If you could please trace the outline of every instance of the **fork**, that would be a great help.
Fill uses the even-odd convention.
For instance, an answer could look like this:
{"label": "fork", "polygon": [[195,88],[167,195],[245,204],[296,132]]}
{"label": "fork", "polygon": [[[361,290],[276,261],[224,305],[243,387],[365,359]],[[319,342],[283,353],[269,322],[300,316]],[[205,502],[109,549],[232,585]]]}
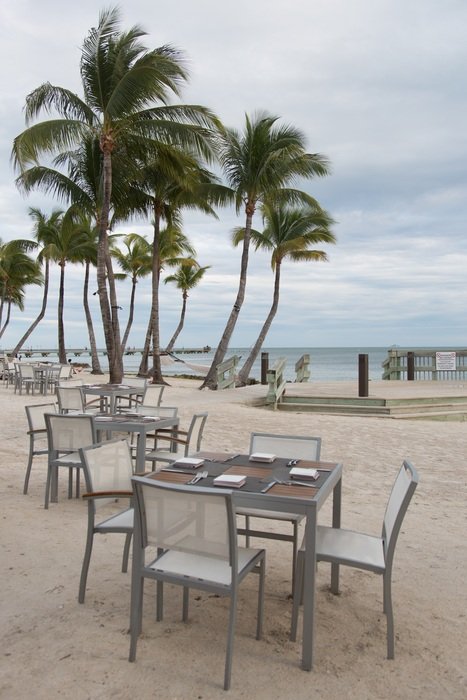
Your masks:
{"label": "fork", "polygon": [[187,485],[192,485],[196,484],[201,480],[207,477],[209,472],[205,470],[195,475],[191,480],[187,482]]}

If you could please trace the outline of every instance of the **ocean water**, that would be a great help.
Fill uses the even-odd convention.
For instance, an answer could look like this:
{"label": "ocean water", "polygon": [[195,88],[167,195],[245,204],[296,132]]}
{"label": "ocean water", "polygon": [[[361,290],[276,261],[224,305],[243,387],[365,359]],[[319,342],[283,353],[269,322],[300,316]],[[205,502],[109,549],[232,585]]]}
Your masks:
{"label": "ocean water", "polygon": [[[282,357],[286,358],[287,362],[285,372],[286,379],[291,381],[295,380],[295,364],[305,352],[310,355],[310,368],[311,374],[310,381],[330,381],[358,379],[358,356],[361,352],[369,355],[369,378],[375,380],[382,378],[382,362],[387,357],[388,347],[328,348],[311,348],[307,347],[289,348],[270,348],[264,347],[263,352],[268,352],[269,360],[269,367],[272,368],[276,360]],[[214,356],[215,348],[208,352],[188,354],[184,353],[174,354],[179,360],[169,364],[163,364],[163,374],[169,376],[179,374],[199,376],[206,372],[210,366]],[[134,373],[138,371],[141,358],[140,353],[124,355],[124,366],[125,372]],[[240,356],[239,370],[249,354],[249,348],[230,348],[225,358],[235,355]],[[261,374],[261,352],[252,368],[250,376],[255,379],[260,380]],[[86,362],[90,364],[90,354],[84,353],[77,357],[70,353],[66,356],[73,362]],[[108,367],[106,357],[100,354],[99,357],[103,371],[107,371]],[[50,355],[46,359],[50,361],[57,361],[57,357]],[[38,359],[36,354],[33,359]]]}

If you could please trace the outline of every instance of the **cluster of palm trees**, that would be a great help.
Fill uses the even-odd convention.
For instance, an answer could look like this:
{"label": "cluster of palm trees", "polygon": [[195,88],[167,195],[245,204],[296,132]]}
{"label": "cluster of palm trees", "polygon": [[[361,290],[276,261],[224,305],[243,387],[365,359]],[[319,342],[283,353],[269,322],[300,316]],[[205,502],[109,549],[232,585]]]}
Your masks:
{"label": "cluster of palm trees", "polygon": [[[244,383],[278,308],[281,261],[285,260],[326,260],[326,253],[310,248],[318,243],[334,243],[331,218],[308,193],[294,187],[302,180],[328,174],[328,163],[322,155],[306,153],[304,134],[291,126],[278,124],[278,118],[262,112],[246,118],[242,133],[224,126],[212,111],[200,105],[172,104],[189,78],[181,52],[169,45],[149,50],[140,42],[145,33],[138,25],[122,31],[118,9],[103,10],[96,28],[91,29],[83,44],[80,64],[83,98],[64,88],[45,83],[26,96],[26,129],[13,140],[12,161],[19,172],[16,183],[26,193],[38,187],[68,207],[48,215],[32,209],[36,241],[15,241],[0,245],[0,335],[8,321],[12,304],[22,308],[25,281],[21,282],[21,264],[14,265],[19,278],[10,277],[4,261],[16,254],[24,267],[28,259],[33,268],[22,274],[36,277],[25,284],[44,283],[44,299],[39,316],[14,350],[18,351],[45,314],[50,260],[60,265],[58,336],[60,361],[64,361],[63,300],[66,262],[80,262],[86,266],[83,297],[92,354],[93,371],[100,371],[88,298],[90,267],[96,265],[97,289],[111,381],[120,382],[123,374],[123,356],[132,324],[136,285],[140,277],[151,276],[151,304],[139,374],[152,374],[154,381],[163,382],[160,360],[159,289],[162,269],[175,266],[176,272],[165,278],[183,292],[180,322],[167,347],[171,350],[183,326],[188,291],[200,281],[208,268],[199,266],[194,249],[183,232],[182,211],[196,209],[216,217],[215,207],[234,204],[238,213],[245,212],[245,226],[234,231],[234,243],[242,245],[238,292],[203,387],[216,387],[216,367],[224,358],[245,297],[250,244],[270,250],[275,280],[273,303],[268,318],[239,377]],[[137,217],[152,221],[153,241],[133,233],[123,238],[114,233],[119,224]],[[131,281],[130,311],[122,338],[116,281],[123,276]],[[253,217],[258,210],[265,224],[262,233],[253,229]],[[208,169],[215,164],[221,165],[224,182]],[[39,251],[36,262],[27,255],[35,246]],[[37,120],[44,112],[49,119]],[[122,272],[114,272],[115,261]]]}

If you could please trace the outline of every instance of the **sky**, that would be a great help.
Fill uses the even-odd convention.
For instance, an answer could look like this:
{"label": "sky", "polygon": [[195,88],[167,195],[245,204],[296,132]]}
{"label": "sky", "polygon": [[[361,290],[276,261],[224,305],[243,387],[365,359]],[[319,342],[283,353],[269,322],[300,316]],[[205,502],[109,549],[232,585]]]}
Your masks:
{"label": "sky", "polygon": [[[467,3],[463,0],[306,0],[237,0],[233,4],[211,0],[164,2],[133,0],[119,3],[123,29],[139,23],[148,33],[143,42],[150,49],[170,42],[185,52],[192,77],[180,100],[212,108],[227,126],[242,130],[245,117],[263,109],[305,133],[308,151],[324,154],[331,162],[331,175],[302,184],[335,219],[336,246],[326,246],[329,262],[283,264],[280,308],[266,342],[267,347],[467,346],[467,41]],[[90,28],[97,25],[100,10],[110,3],[99,5],[93,0],[3,0],[0,6],[1,99],[0,104],[0,239],[32,238],[29,207],[37,206],[48,212],[61,205],[37,191],[25,197],[17,190],[10,156],[13,139],[25,128],[23,109],[26,95],[46,80],[81,94],[79,66],[81,44]],[[188,347],[217,345],[236,295],[241,253],[230,244],[231,229],[245,222],[230,209],[219,209],[217,220],[193,213],[184,214],[184,230],[196,248],[199,264],[211,266],[200,285],[190,293],[185,327],[177,345]],[[252,346],[271,304],[273,281],[269,255],[252,251],[245,302],[230,346]],[[83,268],[69,265],[66,272],[65,331],[67,347],[88,346],[81,299]],[[27,343],[34,347],[56,347],[58,268],[54,268],[48,313]],[[15,344],[40,307],[41,291],[30,287],[23,314],[16,310],[0,344],[5,349]],[[173,285],[161,285],[161,343],[167,342],[178,322],[182,295]],[[128,343],[139,348],[143,342],[150,302],[150,281],[138,283],[136,317]],[[120,283],[121,327],[126,325],[130,287]],[[121,232],[135,231],[151,238],[151,224],[139,221],[120,228]],[[91,297],[99,345],[103,345],[97,297]]]}

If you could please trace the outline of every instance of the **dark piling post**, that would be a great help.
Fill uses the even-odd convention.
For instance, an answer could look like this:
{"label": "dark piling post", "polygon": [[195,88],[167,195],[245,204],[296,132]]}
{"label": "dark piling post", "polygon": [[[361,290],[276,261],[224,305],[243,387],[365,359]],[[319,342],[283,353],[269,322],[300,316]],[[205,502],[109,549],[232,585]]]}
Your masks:
{"label": "dark piling post", "polygon": [[407,354],[407,380],[410,381],[414,381],[415,377],[415,355],[413,351],[408,351]]}
{"label": "dark piling post", "polygon": [[269,356],[267,352],[262,352],[261,355],[261,382],[262,386],[267,384],[267,374],[269,366]]}
{"label": "dark piling post", "polygon": [[369,373],[368,354],[359,354],[358,358],[358,393],[359,397],[369,397],[368,383]]}

